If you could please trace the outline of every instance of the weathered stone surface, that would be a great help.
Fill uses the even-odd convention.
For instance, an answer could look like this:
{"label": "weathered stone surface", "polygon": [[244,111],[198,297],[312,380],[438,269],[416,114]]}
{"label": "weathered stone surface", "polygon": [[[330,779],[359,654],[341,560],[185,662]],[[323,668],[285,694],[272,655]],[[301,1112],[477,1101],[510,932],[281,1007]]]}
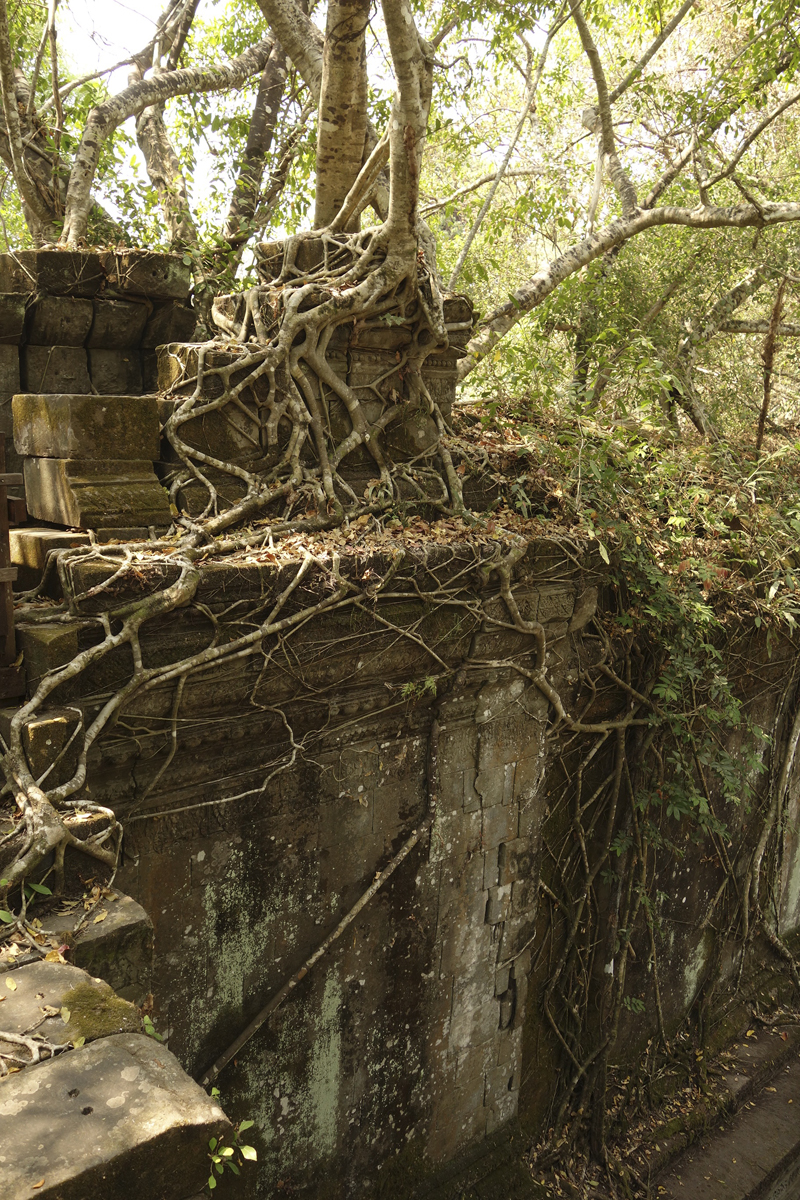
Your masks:
{"label": "weathered stone surface", "polygon": [[27,296],[21,293],[0,293],[0,345],[16,345],[21,341],[24,327]]}
{"label": "weathered stone surface", "polygon": [[93,302],[93,318],[87,342],[88,349],[117,349],[140,347],[145,326],[148,322],[149,308],[147,304],[142,302],[103,298],[95,298]]}
{"label": "weathered stone surface", "polygon": [[[11,1043],[3,1043],[2,1031],[22,1035],[32,1029],[55,1045],[66,1045],[82,1036],[87,1042],[116,1033],[141,1033],[141,1018],[135,1006],[119,997],[106,982],[71,964],[40,961],[18,968],[0,979],[0,994],[4,995],[0,1053],[13,1052]],[[4,1082],[0,1080],[0,1112],[2,1107]]]}
{"label": "weathered stone surface", "polygon": [[35,394],[87,394],[91,392],[91,383],[88,370],[87,351],[81,347],[55,345],[50,347],[29,345],[22,348],[21,363],[22,385],[27,392]]}
{"label": "weathered stone surface", "polygon": [[93,320],[92,300],[66,296],[44,295],[37,298],[29,305],[26,316],[26,339],[29,344],[40,346],[84,346]]}
{"label": "weathered stone surface", "polygon": [[55,625],[37,625],[19,628],[17,638],[22,651],[26,680],[29,693],[33,694],[44,675],[72,660],[78,652],[77,631],[69,626]]}
{"label": "weathered stone surface", "polygon": [[25,458],[24,470],[27,508],[34,518],[72,527],[95,529],[129,528],[133,525],[167,527],[171,520],[167,492],[159,485],[151,461],[107,460],[102,462],[49,458]]}
{"label": "weathered stone surface", "polygon": [[20,353],[17,345],[0,345],[0,394],[7,395],[12,395],[20,390]]}
{"label": "weathered stone surface", "polygon": [[98,349],[88,349],[89,370],[95,390],[101,394],[142,394],[142,371],[139,351],[134,348],[124,350]]}
{"label": "weathered stone surface", "polygon": [[[65,782],[73,773],[77,759],[78,748],[75,743],[70,751],[67,746],[79,721],[79,712],[74,708],[58,708],[54,706],[40,711],[26,721],[23,733],[23,745],[32,771],[38,779],[57,757],[61,759],[48,776],[51,785]],[[7,743],[9,739],[9,727],[16,710],[12,708],[1,708],[0,713],[0,733]]]}
{"label": "weathered stone surface", "polygon": [[105,273],[101,256],[95,252],[58,250],[26,250],[0,255],[0,291],[38,292],[64,296],[90,297],[96,294],[104,283]]}
{"label": "weathered stone surface", "polygon": [[0,1082],[0,1106],[6,1151],[0,1162],[0,1192],[15,1200],[171,1200],[201,1188],[208,1173],[207,1142],[231,1129],[220,1108],[184,1072],[173,1055],[153,1039],[136,1034],[107,1037]]}
{"label": "weathered stone surface", "polygon": [[89,544],[89,535],[77,532],[67,532],[46,528],[24,527],[10,530],[9,534],[11,562],[18,567],[17,590],[22,591],[36,587],[42,578],[49,552],[64,548]]}
{"label": "weathered stone surface", "polygon": [[192,281],[191,268],[185,264],[179,255],[157,253],[145,250],[125,250],[106,255],[105,261],[109,288],[122,292],[144,296],[152,300],[185,300],[189,295]]}
{"label": "weathered stone surface", "polygon": [[142,350],[151,350],[168,343],[184,343],[189,341],[194,333],[197,319],[196,311],[187,305],[179,302],[168,302],[154,307],[145,327],[141,341]]}
{"label": "weathered stone surface", "polygon": [[89,921],[81,923],[85,915],[82,908],[49,915],[41,919],[41,930],[48,935],[57,935],[70,946],[70,957],[74,965],[105,981],[123,999],[141,1004],[150,990],[153,949],[153,925],[145,910],[129,896],[112,889],[93,910]]}
{"label": "weathered stone surface", "polygon": [[155,398],[124,395],[108,395],[90,396],[69,394],[49,395],[22,394],[14,397],[13,410],[16,448],[21,455],[60,459],[103,460],[157,460],[159,452],[159,434],[158,411]]}

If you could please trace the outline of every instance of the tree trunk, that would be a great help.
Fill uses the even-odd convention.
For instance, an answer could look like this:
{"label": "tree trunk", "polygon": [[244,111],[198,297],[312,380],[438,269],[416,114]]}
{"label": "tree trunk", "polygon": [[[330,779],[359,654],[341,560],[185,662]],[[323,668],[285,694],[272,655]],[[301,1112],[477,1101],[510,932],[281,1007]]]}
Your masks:
{"label": "tree trunk", "polygon": [[[324,53],[317,140],[315,228],[324,228],[333,221],[356,179],[365,157],[368,88],[365,38],[369,20],[370,0],[329,0]],[[359,218],[357,214],[348,224],[347,229],[359,229]]]}

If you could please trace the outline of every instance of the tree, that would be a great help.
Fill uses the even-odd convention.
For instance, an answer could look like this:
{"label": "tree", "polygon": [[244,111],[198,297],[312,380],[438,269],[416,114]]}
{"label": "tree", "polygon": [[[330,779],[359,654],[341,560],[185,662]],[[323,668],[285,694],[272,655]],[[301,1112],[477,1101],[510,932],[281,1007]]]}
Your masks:
{"label": "tree", "polygon": [[[704,424],[691,397],[690,360],[759,280],[785,273],[790,228],[800,217],[795,158],[799,6],[778,2],[703,12],[686,0],[665,21],[658,4],[566,4],[555,10],[518,0],[482,3],[337,0],[312,17],[301,0],[259,0],[259,8],[235,6],[245,21],[202,24],[198,0],[170,0],[148,45],[131,58],[129,86],[107,96],[96,79],[71,74],[58,60],[55,3],[49,4],[40,39],[21,29],[37,8],[9,10],[0,0],[1,150],[32,240],[74,248],[129,236],[102,207],[109,194],[140,235],[155,223],[132,212],[139,193],[115,168],[132,118],[167,243],[187,254],[194,265],[196,296],[225,338],[198,345],[164,431],[183,470],[174,484],[175,524],[172,540],[140,549],[165,583],[149,597],[97,617],[98,640],[65,666],[48,673],[14,718],[4,767],[27,832],[5,886],[19,884],[51,850],[69,845],[68,806],[86,781],[90,749],[134,695],[156,686],[175,687],[174,725],[186,677],[261,648],[335,606],[377,605],[402,556],[377,583],[342,575],[338,558],[306,553],[267,617],[260,608],[226,641],[216,640],[180,662],[144,666],[138,638],[143,625],[195,600],[203,561],[263,545],[288,533],[311,534],[418,505],[469,523],[479,519],[467,509],[446,418],[426,375],[428,358],[468,334],[458,376],[470,386],[504,348],[526,337],[524,319],[539,308],[542,341],[561,329],[574,336],[570,369],[560,366],[559,387],[584,406],[610,391],[632,345],[646,333],[679,402]],[[25,723],[57,689],[121,646],[131,647],[131,677],[81,726],[78,764],[71,779],[44,792],[30,773],[22,742]],[[260,466],[230,462],[190,441],[189,423],[251,403],[261,411],[268,442]],[[526,676],[563,718],[564,706],[547,680],[544,628],[523,618],[513,597],[512,572],[526,545],[513,534],[482,563],[512,626],[532,639]],[[226,122],[228,198],[209,220],[192,201],[189,173],[201,136]],[[471,282],[487,310],[476,329],[445,320],[444,279]],[[401,464],[394,461],[390,436],[414,410],[424,413],[434,436]],[[346,361],[363,336],[389,340],[393,356],[370,377],[352,378]],[[257,246],[263,281],[232,289],[233,270],[272,220],[292,236]],[[656,323],[683,298],[680,345],[658,344]],[[206,490],[199,513],[180,508],[181,488],[190,479]],[[92,551],[122,577],[132,564],[123,548]],[[623,319],[616,346],[604,336],[614,296]],[[346,466],[358,453],[369,471],[356,488]],[[240,495],[226,501],[219,480],[235,479]],[[608,734],[610,727],[576,723],[574,732]],[[623,755],[628,718],[613,725]],[[250,110],[245,118],[237,89],[249,88]],[[290,599],[313,578],[312,599]],[[50,46],[49,80],[41,70]]]}

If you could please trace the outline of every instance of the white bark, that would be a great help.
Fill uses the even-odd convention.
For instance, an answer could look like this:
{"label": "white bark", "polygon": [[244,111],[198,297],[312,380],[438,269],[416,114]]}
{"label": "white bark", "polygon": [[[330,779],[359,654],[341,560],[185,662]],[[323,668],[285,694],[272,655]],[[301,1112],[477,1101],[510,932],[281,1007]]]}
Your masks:
{"label": "white bark", "polygon": [[606,252],[651,228],[669,225],[700,229],[766,227],[800,220],[800,203],[765,203],[757,207],[749,204],[729,207],[700,206],[693,208],[670,206],[638,211],[629,217],[622,217],[612,222],[604,229],[584,239],[543,267],[528,281],[515,290],[508,301],[487,315],[475,337],[469,342],[467,355],[459,365],[459,378],[464,379],[522,317],[535,308],[565,280]]}
{"label": "white bark", "polygon": [[85,237],[91,202],[91,188],[103,145],[108,137],[122,122],[151,105],[157,105],[174,96],[211,91],[221,91],[240,86],[247,79],[263,70],[272,48],[271,39],[257,44],[227,64],[204,71],[190,68],[174,71],[134,84],[91,111],[76,156],[69,183],[65,223],[61,241],[69,246],[79,244]]}
{"label": "white bark", "polygon": [[[358,175],[365,157],[368,88],[365,38],[369,20],[371,0],[329,0],[328,4],[321,93],[319,104],[316,174],[315,228],[327,227],[338,214]],[[358,228],[358,215],[352,215],[344,230]]]}

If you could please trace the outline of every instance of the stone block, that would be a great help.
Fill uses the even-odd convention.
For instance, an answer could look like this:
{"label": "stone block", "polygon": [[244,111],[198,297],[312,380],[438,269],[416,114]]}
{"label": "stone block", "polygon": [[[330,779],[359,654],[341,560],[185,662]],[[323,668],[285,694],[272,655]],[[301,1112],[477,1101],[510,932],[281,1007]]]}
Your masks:
{"label": "stone block", "polygon": [[[113,889],[101,901],[89,922],[75,933],[75,928],[85,914],[81,908],[67,912],[50,914],[42,919],[41,930],[46,935],[56,935],[70,946],[70,958],[75,965],[106,982],[120,997],[140,1004],[150,991],[153,953],[153,925],[145,910],[130,897]],[[102,922],[94,921],[95,916],[104,916]]]}
{"label": "stone block", "polygon": [[187,300],[192,284],[192,272],[179,255],[158,253],[142,250],[125,250],[107,254],[105,263],[109,288],[121,293],[127,293],[144,296],[152,300]]}
{"label": "stone block", "polygon": [[511,897],[511,885],[496,886],[489,889],[486,913],[486,920],[488,924],[496,924],[504,920],[509,908]]}
{"label": "stone block", "polygon": [[154,461],[158,458],[160,442],[157,405],[154,397],[101,395],[97,396],[67,394],[43,395],[22,394],[14,397],[12,408],[13,412],[16,450],[22,455],[53,459]]}
{"label": "stone block", "polygon": [[16,345],[21,341],[24,327],[27,297],[24,293],[0,293],[0,345]]}
{"label": "stone block", "polygon": [[512,886],[512,912],[516,915],[521,915],[529,912],[537,907],[538,899],[538,888],[539,878],[537,869],[533,877],[516,880]]}
{"label": "stone block", "polygon": [[[4,994],[3,1009],[3,1031],[19,1035],[35,1026],[38,1034],[57,1045],[65,1045],[82,1036],[87,1042],[115,1034],[141,1032],[141,1017],[135,1006],[117,996],[106,982],[71,964],[49,962],[42,960],[18,968],[0,982],[0,994]],[[0,1031],[0,1053],[18,1053],[9,1042],[4,1044]],[[6,1095],[5,1080],[0,1082],[0,1112]],[[13,990],[6,982],[10,977],[16,986]]]}
{"label": "stone block", "polygon": [[150,351],[144,350],[141,355],[142,371],[142,390],[146,393],[155,392],[159,390],[158,377],[158,358],[155,351]]}
{"label": "stone block", "polygon": [[98,462],[38,457],[25,459],[26,506],[33,517],[65,526],[92,529],[105,529],[155,526],[165,528],[171,521],[168,495],[158,482],[151,461],[109,460]]}
{"label": "stone block", "polygon": [[486,1134],[490,1134],[504,1125],[515,1117],[518,1109],[519,1091],[515,1089],[497,1097],[496,1101],[486,1108]]}
{"label": "stone block", "polygon": [[501,1033],[497,1041],[497,1065],[518,1070],[521,1065],[522,1057],[523,1030],[521,1026],[517,1028],[513,1028]]}
{"label": "stone block", "polygon": [[487,890],[497,885],[499,868],[498,857],[498,847],[484,851],[483,889]]}
{"label": "stone block", "polygon": [[463,771],[463,786],[464,808],[465,812],[474,812],[481,808],[481,798],[476,789],[475,784],[477,772],[471,767]]}
{"label": "stone block", "polygon": [[32,394],[51,393],[89,394],[91,390],[86,351],[81,347],[54,345],[49,347],[29,345],[22,349],[21,358],[21,388]]}
{"label": "stone block", "polygon": [[[22,651],[27,685],[30,695],[34,692],[45,675],[71,661],[78,653],[77,629],[60,624],[27,625],[17,625],[17,642]],[[64,694],[60,692],[60,699],[65,699]]]}
{"label": "stone block", "polygon": [[515,805],[506,806],[498,805],[490,809],[484,810],[482,825],[482,844],[486,850],[498,847],[502,843],[512,840],[517,836],[518,822],[518,813]]}
{"label": "stone block", "polygon": [[133,348],[128,350],[88,349],[89,373],[95,390],[102,395],[141,394],[143,387],[143,377],[139,351]]}
{"label": "stone block", "polygon": [[535,854],[529,839],[521,837],[502,844],[499,848],[499,884],[509,884],[518,878],[527,879],[533,874]]}
{"label": "stone block", "polygon": [[41,295],[29,305],[26,315],[26,340],[29,344],[48,347],[56,345],[78,347],[83,346],[89,333],[93,318],[92,300],[67,296]]}
{"label": "stone block", "polygon": [[528,912],[518,915],[511,913],[506,920],[503,927],[502,946],[502,958],[512,958],[518,954],[532,941],[535,931],[535,913]]}
{"label": "stone block", "polygon": [[17,393],[20,389],[20,351],[16,345],[0,345],[0,394],[8,395]]}
{"label": "stone block", "polygon": [[90,541],[89,534],[77,532],[67,532],[45,528],[26,527],[10,530],[9,535],[11,562],[18,567],[17,589],[21,591],[34,588],[40,583],[47,563],[47,556],[52,551],[82,545],[88,545]]}
{"label": "stone block", "polygon": [[197,315],[194,309],[185,304],[176,302],[155,305],[144,328],[141,344],[143,350],[154,350],[158,347],[170,343],[182,343],[189,342],[195,331]]}
{"label": "stone block", "polygon": [[569,621],[573,613],[575,600],[574,592],[551,586],[553,587],[544,586],[540,589],[537,614],[537,618],[542,625],[555,621]]}
{"label": "stone block", "polygon": [[105,280],[105,272],[100,254],[87,251],[70,251],[62,249],[49,250],[26,250],[0,255],[0,291],[9,292],[46,293],[63,296],[91,297],[99,291]]}
{"label": "stone block", "polygon": [[105,1197],[117,1200],[170,1200],[200,1190],[208,1175],[208,1139],[231,1131],[222,1110],[183,1070],[175,1057],[155,1040],[136,1033],[106,1038],[30,1068],[0,1083],[0,1107],[6,1144],[15,1148],[0,1164],[0,1191],[15,1200],[84,1200]]}
{"label": "stone block", "polygon": [[515,1072],[510,1065],[503,1064],[490,1067],[486,1073],[486,1085],[484,1103],[488,1106],[504,1099],[507,1092],[516,1090],[519,1085],[519,1080],[515,1078]]}
{"label": "stone block", "polygon": [[148,322],[149,308],[145,303],[114,299],[96,298],[93,302],[93,317],[87,343],[89,349],[121,350],[127,348],[137,348],[141,345],[145,328]]}

